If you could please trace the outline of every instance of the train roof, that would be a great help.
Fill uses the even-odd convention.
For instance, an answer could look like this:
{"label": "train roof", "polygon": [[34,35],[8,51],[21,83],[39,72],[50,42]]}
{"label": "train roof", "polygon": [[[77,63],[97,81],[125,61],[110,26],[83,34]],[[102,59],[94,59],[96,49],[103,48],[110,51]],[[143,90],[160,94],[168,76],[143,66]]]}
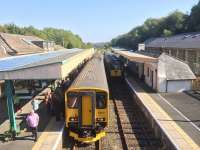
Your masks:
{"label": "train roof", "polygon": [[120,60],[120,58],[114,54],[112,53],[106,53],[105,56],[105,62],[108,63],[113,63],[121,61]]}
{"label": "train roof", "polygon": [[107,82],[104,65],[103,57],[104,56],[100,54],[96,54],[86,65],[78,76],[72,84],[69,89],[69,90],[76,89],[88,89],[92,88],[96,89],[100,89],[108,91],[108,87]]}

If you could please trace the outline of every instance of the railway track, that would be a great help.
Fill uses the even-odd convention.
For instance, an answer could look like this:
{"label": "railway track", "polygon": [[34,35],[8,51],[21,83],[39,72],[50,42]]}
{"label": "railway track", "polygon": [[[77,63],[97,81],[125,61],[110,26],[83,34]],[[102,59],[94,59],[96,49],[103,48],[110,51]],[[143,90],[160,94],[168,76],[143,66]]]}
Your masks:
{"label": "railway track", "polygon": [[118,132],[116,132],[120,138],[121,142],[121,146],[117,146],[121,149],[127,150],[132,149],[130,150],[145,149],[152,150],[161,149],[162,146],[160,140],[156,138],[153,132],[144,115],[134,101],[129,89],[126,84],[125,81],[121,81],[118,80],[110,82],[110,87],[111,101],[113,101],[114,107],[118,128]]}
{"label": "railway track", "polygon": [[106,136],[101,139],[100,145],[93,143],[88,145],[75,144],[72,139],[71,141],[66,139],[68,147],[67,149],[72,150],[129,150],[155,150],[162,149],[162,145],[159,139],[155,137],[154,133],[144,115],[134,101],[131,94],[129,89],[124,81],[118,80],[110,82],[109,86],[111,97],[109,107],[109,126],[106,130]]}
{"label": "railway track", "polygon": [[70,149],[73,150],[101,150],[102,149],[101,146],[101,141],[98,141],[94,143],[90,144],[83,144],[77,143],[73,141],[72,145]]}
{"label": "railway track", "polygon": [[74,139],[70,137],[69,138],[69,133],[67,132],[70,132],[66,129],[65,128],[64,139],[63,143],[64,145],[63,150],[102,150],[102,140],[98,141],[98,142],[86,144],[77,142],[78,141],[74,141]]}

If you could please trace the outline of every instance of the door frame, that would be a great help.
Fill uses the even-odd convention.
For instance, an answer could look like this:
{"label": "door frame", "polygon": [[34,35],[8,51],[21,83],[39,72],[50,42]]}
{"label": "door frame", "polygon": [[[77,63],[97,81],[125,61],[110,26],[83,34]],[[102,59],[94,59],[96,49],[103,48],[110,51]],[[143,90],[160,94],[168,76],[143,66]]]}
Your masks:
{"label": "door frame", "polygon": [[78,120],[78,126],[79,128],[90,127],[90,126],[83,126],[82,123],[82,101],[83,103],[82,99],[82,96],[91,96],[92,100],[91,98],[92,103],[91,101],[92,105],[92,123],[91,127],[94,129],[95,127],[95,117],[96,113],[95,115],[96,111],[95,113],[96,103],[96,93],[92,91],[81,91],[79,95],[81,100],[80,99],[79,108],[78,115],[79,113],[78,117],[79,115]]}

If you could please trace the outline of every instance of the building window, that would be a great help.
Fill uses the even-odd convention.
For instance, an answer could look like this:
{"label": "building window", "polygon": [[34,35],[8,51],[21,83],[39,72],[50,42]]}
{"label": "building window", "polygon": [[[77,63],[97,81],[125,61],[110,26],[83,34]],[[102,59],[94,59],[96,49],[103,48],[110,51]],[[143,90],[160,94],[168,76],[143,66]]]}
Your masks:
{"label": "building window", "polygon": [[171,56],[176,57],[178,56],[176,56],[177,54],[177,50],[173,50],[175,49],[171,50]]}

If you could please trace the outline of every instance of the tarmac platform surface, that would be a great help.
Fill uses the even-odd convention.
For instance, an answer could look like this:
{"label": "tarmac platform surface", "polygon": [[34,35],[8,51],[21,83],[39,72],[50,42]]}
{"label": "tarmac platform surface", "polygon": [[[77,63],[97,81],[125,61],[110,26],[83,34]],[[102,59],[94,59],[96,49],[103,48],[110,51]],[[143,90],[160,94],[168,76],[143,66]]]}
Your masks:
{"label": "tarmac platform surface", "polygon": [[[0,150],[13,150],[11,149],[18,150],[27,150],[32,149],[35,143],[34,140],[31,135],[33,134],[27,129],[26,122],[25,120],[27,115],[32,109],[31,100],[29,100],[22,108],[22,112],[18,111],[15,115],[16,115],[16,122],[18,127],[20,127],[20,134],[17,136],[15,141],[5,141],[2,139],[0,139]],[[37,113],[39,114],[40,120],[38,128],[38,138],[39,138],[45,129],[49,122],[51,118],[51,115],[48,115],[44,104],[42,98],[43,100],[44,96],[37,96],[37,99],[41,99],[39,109]],[[4,116],[2,120],[1,119],[0,130],[0,134],[4,135],[4,132],[9,130],[9,121],[7,117],[8,116]],[[47,88],[43,90],[39,95],[41,95],[46,92],[47,92],[48,89]],[[1,113],[3,114],[5,115],[5,113]]]}
{"label": "tarmac platform surface", "polygon": [[128,84],[140,100],[140,104],[144,105],[145,109],[157,123],[159,127],[170,141],[174,145],[175,149],[183,149],[188,150],[192,149],[196,150],[200,149],[200,101],[190,96],[185,93],[158,93],[154,92],[149,88],[145,84],[138,80],[127,76],[126,80]]}
{"label": "tarmac platform surface", "polygon": [[164,110],[170,115],[174,122],[176,122],[200,147],[200,101],[184,93],[169,93],[163,94],[165,93],[161,94],[150,94],[151,96],[162,108]]}

